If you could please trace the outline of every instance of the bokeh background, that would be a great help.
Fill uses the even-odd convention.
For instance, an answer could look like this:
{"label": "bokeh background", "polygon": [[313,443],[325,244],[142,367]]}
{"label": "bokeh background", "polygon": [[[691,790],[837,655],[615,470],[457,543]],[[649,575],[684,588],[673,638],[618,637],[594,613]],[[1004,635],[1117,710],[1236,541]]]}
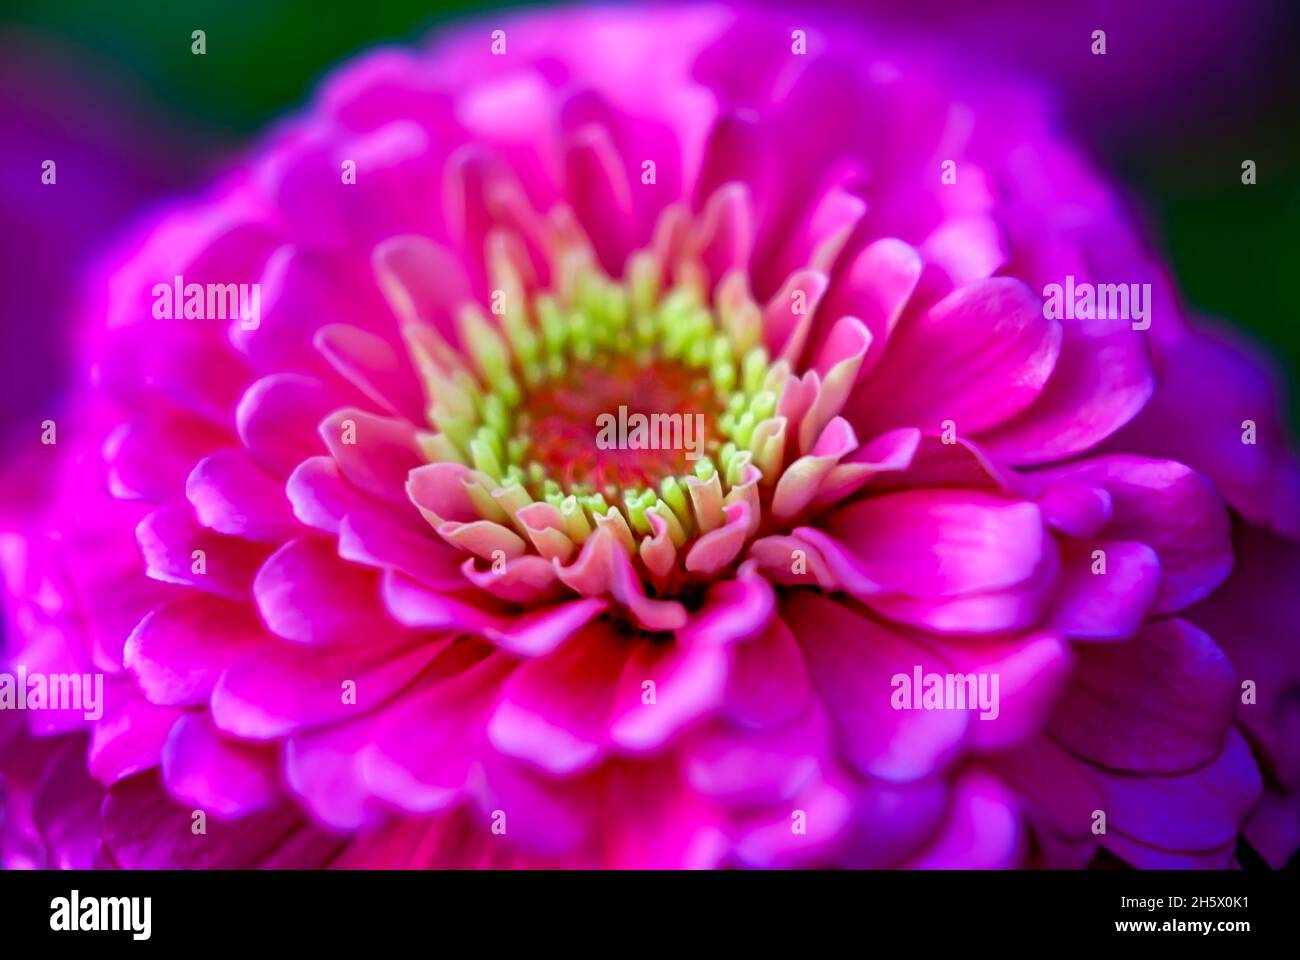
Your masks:
{"label": "bokeh background", "polygon": [[[59,412],[75,341],[65,325],[77,296],[77,272],[105,239],[169,196],[198,187],[266,124],[306,101],[318,80],[332,65],[375,43],[416,41],[439,24],[501,10],[501,5],[423,0],[190,0],[182,4],[133,0],[6,0],[0,15],[0,273],[6,296],[0,323],[0,447],[35,435],[36,423]],[[1300,261],[1300,4],[1288,0],[1103,0],[1043,3],[1030,0],[819,0],[846,16],[882,23],[1034,76],[1059,103],[1065,124],[1082,147],[1127,190],[1149,229],[1152,244],[1171,262],[1188,305],[1248,331],[1293,382],[1300,367],[1300,315],[1294,300]],[[40,162],[58,159],[58,190],[39,185]],[[1107,30],[1107,56],[1091,56],[1088,37],[1095,28]],[[191,54],[191,30],[206,30],[207,55]],[[1258,185],[1241,184],[1243,159],[1258,163]],[[1300,423],[1300,398],[1291,390],[1291,424]]]}

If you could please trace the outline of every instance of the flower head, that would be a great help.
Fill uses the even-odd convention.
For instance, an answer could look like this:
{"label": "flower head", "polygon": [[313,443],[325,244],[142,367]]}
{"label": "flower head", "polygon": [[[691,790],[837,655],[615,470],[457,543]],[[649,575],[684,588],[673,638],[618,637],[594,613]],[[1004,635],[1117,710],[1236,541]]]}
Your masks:
{"label": "flower head", "polygon": [[[791,30],[779,16],[703,6],[569,11],[471,27],[425,51],[375,51],[327,80],[313,108],[279,128],[205,197],[175,207],[109,262],[85,421],[105,426],[101,455],[112,506],[101,505],[93,454],[66,464],[59,547],[31,533],[5,541],[18,643],[9,660],[107,672],[106,716],[89,724],[89,774],[103,791],[104,859],[119,864],[1083,866],[1104,850],[1137,866],[1225,863],[1262,787],[1256,760],[1233,720],[1238,685],[1227,654],[1182,612],[1216,591],[1233,568],[1229,512],[1215,486],[1193,468],[1116,440],[1155,390],[1149,330],[1182,331],[1174,295],[1106,185],[1057,135],[1038,100],[831,22]],[[1046,310],[1040,289],[1062,283],[1132,286],[1134,315]],[[196,810],[212,817],[211,835],[185,829]]]}

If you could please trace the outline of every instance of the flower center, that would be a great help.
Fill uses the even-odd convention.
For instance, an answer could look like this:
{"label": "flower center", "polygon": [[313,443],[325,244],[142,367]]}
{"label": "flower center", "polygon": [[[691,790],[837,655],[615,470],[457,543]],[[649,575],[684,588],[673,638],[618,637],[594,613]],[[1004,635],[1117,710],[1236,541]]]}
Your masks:
{"label": "flower center", "polygon": [[615,507],[636,536],[651,533],[649,514],[659,514],[676,542],[717,525],[727,493],[739,484],[754,485],[752,464],[766,439],[755,427],[773,421],[787,369],[784,364],[772,365],[760,341],[758,314],[721,303],[711,306],[701,285],[684,280],[662,293],[653,263],[633,256],[623,282],[610,280],[592,263],[581,264],[558,289],[526,296],[517,275],[507,270],[493,293],[494,324],[476,304],[463,308],[460,319],[461,340],[472,361],[472,370],[460,364],[446,346],[411,344],[434,399],[428,418],[437,432],[426,440],[426,453],[431,461],[458,461],[476,472],[479,487],[510,515],[532,502],[546,501],[569,518],[575,531],[605,519]]}
{"label": "flower center", "polygon": [[618,353],[599,355],[528,391],[515,421],[515,433],[507,447],[522,451],[530,479],[550,477],[567,492],[586,487],[613,499],[626,489],[657,488],[666,478],[687,473],[704,455],[715,457],[722,443],[716,426],[725,408],[712,382],[688,368],[645,351],[640,356]]}

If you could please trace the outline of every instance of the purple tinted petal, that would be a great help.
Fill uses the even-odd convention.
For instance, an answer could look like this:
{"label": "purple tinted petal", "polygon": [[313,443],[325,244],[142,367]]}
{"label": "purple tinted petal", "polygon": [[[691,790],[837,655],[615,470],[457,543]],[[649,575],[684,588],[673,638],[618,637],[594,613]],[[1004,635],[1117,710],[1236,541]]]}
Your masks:
{"label": "purple tinted petal", "polygon": [[1207,634],[1177,617],[1149,622],[1134,640],[1122,643],[1076,647],[1077,671],[1051,723],[1051,734],[1070,751],[1094,763],[1115,770],[1169,773],[1191,769],[1215,756],[1231,723],[1236,691],[1232,666],[1223,652]]}

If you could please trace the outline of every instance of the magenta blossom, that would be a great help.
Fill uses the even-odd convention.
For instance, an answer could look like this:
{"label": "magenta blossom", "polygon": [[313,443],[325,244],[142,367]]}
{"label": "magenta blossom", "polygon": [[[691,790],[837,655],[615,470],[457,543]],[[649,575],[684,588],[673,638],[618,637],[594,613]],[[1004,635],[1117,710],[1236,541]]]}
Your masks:
{"label": "magenta blossom", "polygon": [[[28,713],[30,732],[0,732],[0,758],[52,863],[151,866],[1082,866],[1107,855],[1139,867],[1229,865],[1243,830],[1276,863],[1296,847],[1286,828],[1300,764],[1283,764],[1286,679],[1300,662],[1295,645],[1260,655],[1257,635],[1224,652],[1209,597],[1233,574],[1231,500],[1254,491],[1238,527],[1289,551],[1284,484],[1295,478],[1266,398],[1246,402],[1261,428],[1246,447],[1236,412],[1188,452],[1237,445],[1214,479],[1172,458],[1184,396],[1156,385],[1182,344],[1197,343],[1159,266],[1146,257],[1112,192],[1063,141],[1031,92],[991,86],[848,26],[714,6],[570,11],[477,24],[425,51],[378,50],[328,79],[312,110],[284,125],[206,196],[170,211],[107,264],[83,411],[67,425],[54,512],[2,541],[14,639],[7,660],[32,672],[106,674],[103,717],[62,709]],[[1045,308],[1043,290],[1073,285],[1134,285],[1133,315]],[[1144,410],[1157,404],[1171,423],[1156,442]]]}

